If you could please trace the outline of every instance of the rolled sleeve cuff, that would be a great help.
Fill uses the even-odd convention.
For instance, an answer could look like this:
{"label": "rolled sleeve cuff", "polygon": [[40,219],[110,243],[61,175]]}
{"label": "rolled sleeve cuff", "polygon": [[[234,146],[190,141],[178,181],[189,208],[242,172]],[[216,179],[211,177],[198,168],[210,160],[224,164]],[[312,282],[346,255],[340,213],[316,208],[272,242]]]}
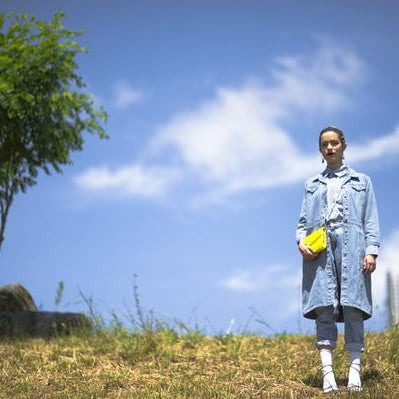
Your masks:
{"label": "rolled sleeve cuff", "polygon": [[366,247],[366,251],[365,255],[373,255],[378,256],[379,247],[374,245],[369,245]]}
{"label": "rolled sleeve cuff", "polygon": [[295,239],[296,239],[297,244],[299,244],[299,241],[304,238],[305,238],[307,234],[306,235],[306,231],[302,230],[298,230],[296,233]]}

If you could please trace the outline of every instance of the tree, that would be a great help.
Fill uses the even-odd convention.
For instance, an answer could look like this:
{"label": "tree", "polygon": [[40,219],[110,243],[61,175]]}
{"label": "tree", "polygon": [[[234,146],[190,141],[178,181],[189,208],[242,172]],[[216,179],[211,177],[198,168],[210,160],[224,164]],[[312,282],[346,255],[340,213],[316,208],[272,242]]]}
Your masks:
{"label": "tree", "polygon": [[77,72],[78,67],[75,59],[78,54],[86,52],[74,39],[81,35],[80,31],[68,30],[63,27],[64,12],[54,14],[51,21],[43,21],[28,15],[0,14],[0,209],[1,213],[0,236],[0,250],[3,244],[5,228],[10,207],[16,194],[36,184],[39,171],[61,173],[61,167],[72,163],[71,152],[82,150],[84,142],[83,133],[87,132],[102,138],[108,137],[100,124],[106,121],[107,116],[103,108],[95,109],[93,97],[84,91],[85,85]]}

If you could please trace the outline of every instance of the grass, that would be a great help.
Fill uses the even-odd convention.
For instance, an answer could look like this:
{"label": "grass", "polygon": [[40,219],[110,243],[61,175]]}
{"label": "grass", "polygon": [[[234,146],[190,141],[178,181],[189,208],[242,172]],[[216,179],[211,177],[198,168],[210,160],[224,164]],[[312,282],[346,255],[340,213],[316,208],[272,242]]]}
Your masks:
{"label": "grass", "polygon": [[[57,337],[50,340],[25,338],[17,340],[3,339],[0,343],[0,398],[201,398],[322,398],[321,382],[318,354],[314,346],[314,335],[279,335],[268,337],[245,335],[239,336],[229,335],[209,337],[197,331],[188,331],[182,334],[166,326],[160,324],[130,332],[118,325],[113,328],[97,330],[92,334],[82,332],[75,335]],[[350,394],[345,389],[349,356],[341,348],[335,351],[335,372],[341,392],[337,397],[370,398],[397,398],[399,387],[399,329],[395,328],[380,334],[368,333],[366,339],[368,349],[363,358],[363,392]],[[341,335],[338,347],[344,346]]]}

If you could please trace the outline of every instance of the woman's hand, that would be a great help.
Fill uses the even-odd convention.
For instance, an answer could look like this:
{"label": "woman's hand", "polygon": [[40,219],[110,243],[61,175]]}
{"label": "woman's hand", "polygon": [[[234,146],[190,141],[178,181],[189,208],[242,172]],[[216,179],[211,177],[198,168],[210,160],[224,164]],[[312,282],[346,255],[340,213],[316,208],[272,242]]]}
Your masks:
{"label": "woman's hand", "polygon": [[317,256],[317,254],[312,248],[308,246],[303,243],[303,239],[302,238],[299,242],[298,246],[299,250],[304,258],[305,260],[310,261],[314,260]]}
{"label": "woman's hand", "polygon": [[369,275],[375,271],[376,267],[376,256],[374,255],[366,255],[364,258],[364,273],[365,275]]}

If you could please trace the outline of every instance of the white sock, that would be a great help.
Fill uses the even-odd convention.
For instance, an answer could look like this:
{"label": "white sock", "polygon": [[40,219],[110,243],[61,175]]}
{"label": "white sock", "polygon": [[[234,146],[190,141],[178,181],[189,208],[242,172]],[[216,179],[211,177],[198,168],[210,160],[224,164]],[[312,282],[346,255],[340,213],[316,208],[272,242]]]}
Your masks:
{"label": "white sock", "polygon": [[323,379],[323,391],[326,392],[337,391],[338,389],[333,371],[332,364],[332,353],[331,349],[324,348],[320,350],[320,356],[322,365]]}
{"label": "white sock", "polygon": [[351,351],[350,354],[350,364],[348,382],[348,387],[356,389],[361,390],[361,380],[360,376],[361,368],[361,352],[359,351]]}

